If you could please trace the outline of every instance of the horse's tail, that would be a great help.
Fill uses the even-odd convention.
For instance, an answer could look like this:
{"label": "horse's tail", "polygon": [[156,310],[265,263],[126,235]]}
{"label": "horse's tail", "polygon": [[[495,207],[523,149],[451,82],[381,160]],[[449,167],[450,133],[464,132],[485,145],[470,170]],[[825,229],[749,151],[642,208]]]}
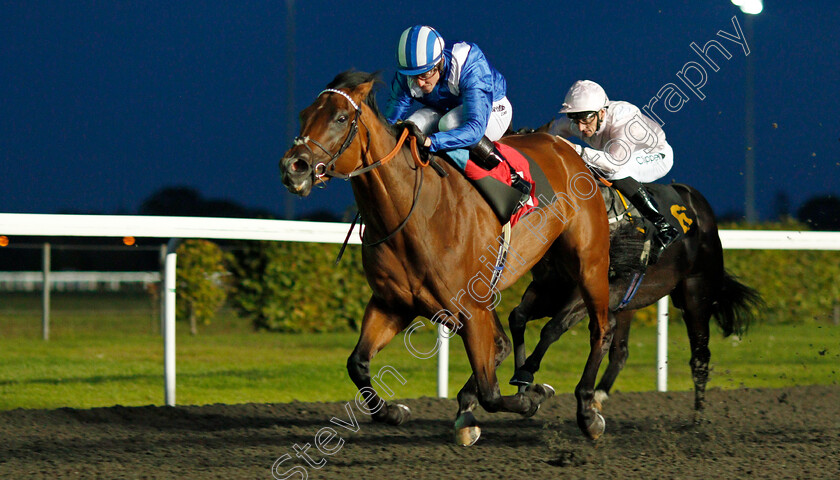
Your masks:
{"label": "horse's tail", "polygon": [[705,269],[710,278],[714,278],[715,283],[720,282],[720,289],[713,305],[712,314],[723,331],[725,337],[733,334],[742,335],[747,331],[749,326],[756,318],[757,312],[765,307],[765,303],[758,291],[741,283],[738,278],[726,271],[723,264],[723,251],[721,246],[717,224],[712,208],[703,195],[695,189],[689,186],[681,184],[672,184],[690,206],[697,216],[697,226],[701,238],[701,248],[706,248],[706,255],[703,260]]}
{"label": "horse's tail", "polygon": [[728,272],[724,271],[720,293],[714,305],[713,315],[723,331],[725,337],[734,334],[741,336],[746,332],[749,326],[756,318],[756,312],[765,306],[764,301],[758,291],[741,283],[736,277]]}

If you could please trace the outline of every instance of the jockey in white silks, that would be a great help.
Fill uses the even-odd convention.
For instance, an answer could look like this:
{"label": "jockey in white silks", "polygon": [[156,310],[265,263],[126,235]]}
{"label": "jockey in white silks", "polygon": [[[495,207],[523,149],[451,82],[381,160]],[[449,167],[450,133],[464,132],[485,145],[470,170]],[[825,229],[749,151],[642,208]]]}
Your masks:
{"label": "jockey in white silks", "polygon": [[680,232],[666,220],[640,182],[652,182],[665,176],[673,165],[673,149],[667,142],[661,126],[642,113],[636,106],[624,101],[610,101],[602,87],[593,81],[582,80],[574,83],[567,93],[561,111],[567,116],[558,118],[549,123],[547,132],[564,137],[577,136],[589,146],[574,145],[576,150],[586,163],[608,180],[657,228],[657,245],[651,257],[654,262],[663,250],[679,238]]}

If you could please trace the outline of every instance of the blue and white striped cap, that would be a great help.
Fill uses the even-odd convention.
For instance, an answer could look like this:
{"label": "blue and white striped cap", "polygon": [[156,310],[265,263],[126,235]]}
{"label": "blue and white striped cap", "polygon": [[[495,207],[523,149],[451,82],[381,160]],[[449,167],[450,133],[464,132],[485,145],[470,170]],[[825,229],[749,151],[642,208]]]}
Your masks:
{"label": "blue and white striped cap", "polygon": [[405,75],[419,75],[432,69],[442,58],[444,46],[444,40],[437,31],[428,26],[416,25],[405,30],[400,37],[397,51],[398,71]]}

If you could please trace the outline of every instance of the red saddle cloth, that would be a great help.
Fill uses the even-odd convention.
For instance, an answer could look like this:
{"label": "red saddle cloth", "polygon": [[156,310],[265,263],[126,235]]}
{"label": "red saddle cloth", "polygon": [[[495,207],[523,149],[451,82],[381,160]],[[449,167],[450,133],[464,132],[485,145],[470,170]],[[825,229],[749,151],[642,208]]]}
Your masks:
{"label": "red saddle cloth", "polygon": [[[515,149],[506,145],[494,142],[495,146],[515,171],[527,181],[531,184],[531,189],[530,200],[511,217],[511,226],[515,225],[518,220],[538,206],[538,201],[536,197],[536,188],[531,175],[529,165],[527,159]],[[509,186],[511,185],[510,170],[507,163],[502,162],[490,171],[484,169],[473,162],[472,157],[467,162],[465,169],[465,175],[469,178],[475,180],[489,176]]]}

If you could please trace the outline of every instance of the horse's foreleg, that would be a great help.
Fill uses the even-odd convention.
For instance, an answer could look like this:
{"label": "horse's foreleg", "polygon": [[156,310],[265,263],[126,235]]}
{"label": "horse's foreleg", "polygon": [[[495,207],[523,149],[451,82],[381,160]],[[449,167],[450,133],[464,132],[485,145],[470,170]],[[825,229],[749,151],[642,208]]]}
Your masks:
{"label": "horse's foreleg", "polygon": [[526,359],[526,350],[524,340],[525,327],[528,321],[549,316],[554,316],[563,305],[568,302],[569,295],[574,291],[575,283],[556,268],[550,254],[546,254],[531,270],[533,280],[528,286],[519,304],[511,313],[509,317],[509,325],[513,344],[515,364],[515,372],[510,384],[519,386],[521,393],[533,380],[533,371],[523,370]]}
{"label": "horse's foreleg", "polygon": [[629,356],[628,346],[630,325],[635,311],[623,311],[614,314],[616,326],[614,335],[610,346],[609,355],[609,363],[603,375],[596,388],[595,395],[596,408],[601,409],[603,403],[608,397],[610,391],[618,375],[624,367]]}
{"label": "horse's foreleg", "polygon": [[[533,381],[533,374],[529,377],[519,375],[521,367],[525,363],[526,355],[526,349],[524,336],[527,322],[531,320],[531,316],[527,312],[523,296],[523,302],[512,311],[509,316],[509,325],[513,347],[514,357],[515,372],[509,384],[523,386],[529,384]],[[528,373],[523,371],[522,373]]]}
{"label": "horse's foreleg", "polygon": [[382,399],[371,383],[370,368],[370,360],[395,337],[394,336],[404,329],[410,319],[379,306],[377,301],[372,298],[367,305],[362,324],[360,336],[357,344],[347,362],[347,369],[350,377],[358,389],[357,402],[361,399],[367,405],[367,412],[372,416],[373,420],[397,426],[410,418],[410,410],[403,404],[389,404]]}
{"label": "horse's foreleg", "polygon": [[[541,362],[551,345],[559,339],[562,335],[583,318],[585,311],[583,302],[578,299],[566,303],[560,311],[556,311],[552,319],[544,325],[540,332],[540,339],[533,351],[524,362],[521,367],[517,367],[511,384],[528,384],[532,382],[535,374],[540,368]],[[565,298],[564,296],[558,297],[556,291],[553,298]]]}
{"label": "horse's foreleg", "polygon": [[534,319],[553,314],[559,306],[555,296],[542,285],[533,280],[526,290],[519,305],[509,315],[509,325],[513,347],[515,366],[515,372],[509,384],[520,386],[520,391],[533,382],[533,372],[521,369],[526,360],[526,349],[524,337],[527,322]]}
{"label": "horse's foreleg", "polygon": [[458,395],[459,409],[455,424],[456,430],[456,439],[460,445],[472,445],[478,438],[480,431],[472,413],[476,400],[487,412],[507,411],[529,416],[535,414],[540,404],[555,393],[549,386],[531,385],[526,392],[510,396],[501,395],[495,369],[510,353],[511,345],[501,326],[495,312],[481,312],[480,316],[475,314],[466,325],[462,336],[467,354],[474,373]]}

